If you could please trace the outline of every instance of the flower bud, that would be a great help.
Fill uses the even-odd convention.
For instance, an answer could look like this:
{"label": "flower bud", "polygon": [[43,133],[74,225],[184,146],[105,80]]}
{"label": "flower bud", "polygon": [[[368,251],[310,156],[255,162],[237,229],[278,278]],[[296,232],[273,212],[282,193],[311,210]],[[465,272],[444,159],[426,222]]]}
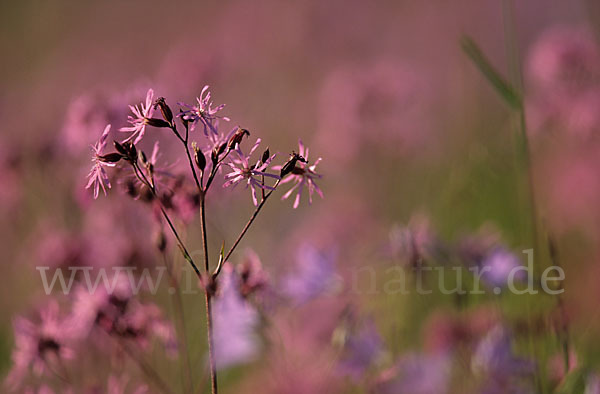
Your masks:
{"label": "flower bud", "polygon": [[120,153],[125,156],[129,155],[128,154],[128,152],[122,144],[115,140],[116,141],[113,141],[115,149]]}
{"label": "flower bud", "polygon": [[114,152],[115,153],[111,153],[101,156],[98,157],[100,161],[108,163],[116,163],[120,161],[123,157],[120,153]]}
{"label": "flower bud", "polygon": [[228,144],[226,143],[224,143],[219,146],[220,147],[216,147],[212,150],[211,154],[211,158],[213,165],[216,165],[218,162],[219,157],[225,150]]}
{"label": "flower bud", "polygon": [[133,142],[128,142],[126,145],[129,151],[129,156],[133,162],[134,161],[137,160],[138,156],[138,153],[135,144],[131,143]]}
{"label": "flower bud", "polygon": [[155,101],[154,106],[155,110],[158,106],[159,107],[163,117],[168,123],[170,125],[174,124],[173,123],[173,114],[169,106],[167,105],[164,97],[160,97]]}
{"label": "flower bud", "polygon": [[192,144],[192,148],[194,151],[194,155],[195,163],[200,170],[200,171],[204,171],[205,165],[206,167],[206,159],[204,155],[200,149],[195,142],[193,143]]}
{"label": "flower bud", "polygon": [[228,150],[232,150],[235,149],[236,145],[240,144],[244,135],[249,136],[250,134],[249,130],[243,129],[238,127],[238,128],[234,134],[230,139],[227,145]]}
{"label": "flower bud", "polygon": [[286,175],[293,172],[295,168],[297,161],[299,161],[303,163],[307,163],[307,160],[303,157],[295,152],[292,152],[292,153],[288,162],[284,164],[282,168],[280,173],[280,177],[282,178]]}
{"label": "flower bud", "polygon": [[114,140],[114,145],[117,151],[121,154],[123,159],[132,163],[138,160],[138,156],[137,149],[133,143],[129,142],[120,143]]}
{"label": "flower bud", "polygon": [[148,125],[159,128],[170,128],[171,126],[169,123],[164,120],[156,118],[145,118],[145,123]]}
{"label": "flower bud", "polygon": [[148,163],[147,158],[144,152],[142,151],[141,150],[139,156],[142,163],[145,167]]}
{"label": "flower bud", "polygon": [[262,163],[266,163],[269,159],[270,157],[270,152],[268,147],[263,153],[261,160]]}
{"label": "flower bud", "polygon": [[282,178],[292,172],[295,167],[297,160],[295,157],[292,157],[288,162],[284,164],[280,172],[280,177]]}

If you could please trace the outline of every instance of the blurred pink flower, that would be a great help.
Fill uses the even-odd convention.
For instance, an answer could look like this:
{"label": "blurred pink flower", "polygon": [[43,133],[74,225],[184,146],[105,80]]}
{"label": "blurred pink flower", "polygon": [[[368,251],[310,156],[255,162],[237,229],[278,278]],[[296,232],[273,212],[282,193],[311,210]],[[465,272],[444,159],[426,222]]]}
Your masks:
{"label": "blurred pink flower", "polygon": [[94,164],[88,175],[89,180],[86,186],[87,189],[93,186],[93,193],[95,200],[98,196],[100,187],[102,187],[104,194],[106,195],[106,187],[111,188],[111,185],[104,167],[114,167],[115,163],[107,161],[103,158],[103,151],[106,146],[108,134],[109,134],[111,126],[107,124],[100,138],[96,144],[91,146],[93,151],[92,161]]}
{"label": "blurred pink flower", "polygon": [[343,166],[354,160],[362,160],[358,155],[370,148],[377,150],[378,154],[387,153],[396,156],[413,152],[422,155],[424,151],[423,147],[430,146],[434,141],[431,137],[434,129],[433,118],[430,114],[436,91],[422,70],[405,62],[387,58],[379,58],[374,61],[358,65],[347,63],[333,70],[326,78],[319,92],[318,113],[318,145],[323,148],[330,147],[327,156],[333,165]]}
{"label": "blurred pink flower", "polygon": [[151,118],[154,110],[153,103],[154,91],[150,88],[147,93],[145,103],[140,103],[140,106],[129,106],[134,116],[128,115],[128,122],[131,126],[119,128],[119,131],[124,132],[133,132],[124,142],[134,139],[133,143],[136,144],[143,138],[147,124],[147,119]]}
{"label": "blurred pink flower", "polygon": [[190,105],[183,103],[178,104],[184,106],[189,109],[178,114],[188,121],[192,122],[192,131],[195,127],[196,123],[201,122],[204,127],[204,134],[208,136],[209,135],[208,130],[215,134],[219,134],[214,122],[218,119],[222,119],[226,121],[231,120],[228,118],[223,116],[219,116],[216,114],[225,107],[225,104],[221,104],[214,108],[212,106],[211,95],[208,84],[202,90],[199,97],[196,97],[197,105]]}
{"label": "blurred pink flower", "polygon": [[102,349],[112,349],[111,342],[108,347],[102,345],[104,336],[96,336],[96,329],[100,330],[116,339],[130,341],[143,350],[148,349],[152,339],[158,340],[164,347],[166,354],[170,357],[175,357],[177,353],[177,341],[174,328],[168,320],[164,318],[159,307],[154,304],[139,302],[134,296],[131,280],[128,275],[121,272],[108,280],[114,287],[108,289],[105,282],[100,281],[100,285],[93,291],[89,288],[89,284],[81,285],[75,289],[73,305],[69,321],[75,336],[79,339],[86,339],[93,336]]}
{"label": "blurred pink flower", "polygon": [[401,264],[414,266],[424,259],[430,259],[436,257],[439,253],[443,246],[432,226],[430,219],[426,216],[422,214],[417,214],[412,217],[407,225],[394,225],[389,233],[389,241],[386,250],[393,259],[397,259]]}
{"label": "blurred pink flower", "polygon": [[[19,386],[31,368],[38,377],[49,371],[54,371],[57,365],[65,360],[73,359],[76,355],[68,343],[72,338],[72,331],[65,321],[59,318],[59,304],[53,300],[49,304],[39,311],[41,321],[37,324],[18,316],[14,321],[14,331],[16,347],[12,354],[13,366],[6,378],[6,385],[13,390]],[[52,368],[49,364],[56,364]]]}
{"label": "blurred pink flower", "polygon": [[73,100],[68,107],[61,133],[62,146],[69,153],[78,156],[92,138],[91,134],[101,127],[107,124],[107,115],[99,102],[90,95],[83,95]]}
{"label": "blurred pink flower", "polygon": [[243,297],[247,297],[255,293],[265,289],[269,282],[269,276],[267,271],[263,267],[258,255],[253,250],[247,250],[241,263],[237,265],[237,271],[240,278],[240,292]]}
{"label": "blurred pink flower", "polygon": [[587,145],[587,149],[581,148],[558,155],[553,155],[547,158],[546,163],[541,163],[538,177],[541,191],[540,196],[544,197],[549,215],[549,222],[556,232],[564,232],[577,227],[578,231],[583,229],[588,232],[592,229],[596,229],[600,215],[600,211],[596,208],[597,202],[600,197],[600,178],[598,174],[598,148]]}
{"label": "blurred pink flower", "polygon": [[[310,205],[312,202],[312,196],[315,191],[323,199],[323,193],[317,185],[314,179],[319,179],[323,177],[315,172],[317,166],[322,159],[318,158],[312,165],[308,164],[309,149],[305,147],[301,140],[299,140],[299,155],[307,161],[306,163],[299,160],[291,173],[283,178],[282,183],[294,182],[293,187],[282,196],[282,199],[286,199],[290,197],[293,192],[297,189],[297,194],[292,208],[296,209],[299,205],[304,187],[307,186]],[[275,169],[279,167],[274,167]]]}
{"label": "blurred pink flower", "polygon": [[265,172],[275,155],[270,156],[263,163],[261,158],[254,165],[250,165],[249,162],[251,156],[257,148],[261,141],[260,137],[247,155],[244,154],[239,145],[233,151],[237,158],[233,158],[227,164],[233,171],[225,175],[225,179],[229,179],[222,185],[225,187],[234,186],[243,181],[250,187],[253,204],[257,207],[258,201],[256,191],[261,189],[274,190],[273,188],[263,182],[262,177],[267,177],[279,180],[279,176]]}
{"label": "blurred pink flower", "polygon": [[591,33],[585,30],[561,27],[555,27],[544,32],[531,48],[527,61],[526,70],[527,81],[530,88],[526,106],[529,128],[535,136],[543,131],[546,135],[548,130],[553,130],[563,134],[586,138],[591,136],[600,126],[600,114],[596,109],[600,104],[600,47]]}

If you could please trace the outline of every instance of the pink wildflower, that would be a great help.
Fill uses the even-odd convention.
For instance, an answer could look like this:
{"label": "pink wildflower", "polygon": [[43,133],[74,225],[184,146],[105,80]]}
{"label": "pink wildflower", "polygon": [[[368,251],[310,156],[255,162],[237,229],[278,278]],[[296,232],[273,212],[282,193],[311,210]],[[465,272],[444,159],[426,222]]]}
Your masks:
{"label": "pink wildflower", "polygon": [[273,187],[264,184],[261,177],[268,177],[276,179],[279,179],[279,176],[272,174],[266,172],[267,167],[275,156],[275,154],[265,159],[264,163],[262,158],[253,165],[248,164],[250,157],[257,148],[261,141],[260,137],[250,151],[248,155],[244,155],[239,146],[234,150],[238,157],[236,160],[235,158],[228,164],[232,171],[224,177],[228,179],[222,186],[226,187],[237,184],[245,180],[247,181],[247,186],[251,186],[252,199],[255,206],[257,206],[258,202],[256,194],[256,189],[264,189],[273,190]]}
{"label": "pink wildflower", "polygon": [[306,159],[306,163],[299,160],[290,174],[283,179],[281,183],[286,183],[291,181],[295,182],[294,186],[282,196],[282,199],[287,199],[292,194],[294,190],[298,190],[293,206],[294,209],[298,208],[304,186],[307,185],[309,196],[309,203],[312,203],[312,196],[315,191],[323,199],[323,193],[317,185],[314,179],[320,179],[322,176],[316,173],[315,170],[322,158],[318,158],[312,165],[308,165],[308,159],[309,149],[304,146],[301,140],[299,140],[299,155],[305,159]]}
{"label": "pink wildflower", "polygon": [[223,116],[219,116],[216,114],[225,107],[225,103],[212,108],[213,103],[211,101],[211,94],[208,90],[209,86],[207,84],[202,90],[199,97],[196,98],[197,102],[197,105],[193,106],[182,103],[178,103],[190,109],[182,112],[178,115],[181,116],[186,120],[192,122],[192,130],[197,122],[201,122],[204,127],[204,131],[205,135],[208,135],[208,130],[215,134],[218,134],[217,129],[214,123],[218,118],[227,121],[231,120],[228,118]]}
{"label": "pink wildflower", "polygon": [[106,196],[106,187],[111,188],[111,185],[104,167],[114,167],[115,163],[107,160],[102,154],[107,142],[107,138],[110,131],[111,125],[107,125],[104,130],[100,138],[96,144],[91,146],[93,153],[92,161],[94,164],[88,175],[89,180],[86,186],[86,189],[91,187],[93,185],[94,198],[96,199],[99,194],[99,188],[102,187],[104,193]]}
{"label": "pink wildflower", "polygon": [[153,105],[153,101],[154,93],[152,89],[149,89],[147,93],[145,104],[141,102],[139,106],[129,106],[134,116],[128,115],[128,122],[132,125],[128,127],[123,127],[119,129],[122,132],[132,132],[134,133],[123,142],[129,141],[135,138],[133,143],[136,144],[141,140],[145,132],[146,125],[148,124],[148,119],[151,118],[154,110]]}
{"label": "pink wildflower", "polygon": [[59,307],[57,302],[53,301],[44,309],[40,310],[40,323],[36,324],[24,318],[19,317],[14,320],[14,327],[16,348],[12,354],[14,364],[6,379],[6,383],[9,388],[15,389],[19,386],[31,367],[36,376],[40,376],[53,368],[49,368],[50,363],[73,358],[74,354],[73,350],[65,345],[69,330],[64,326],[63,321],[59,319]]}

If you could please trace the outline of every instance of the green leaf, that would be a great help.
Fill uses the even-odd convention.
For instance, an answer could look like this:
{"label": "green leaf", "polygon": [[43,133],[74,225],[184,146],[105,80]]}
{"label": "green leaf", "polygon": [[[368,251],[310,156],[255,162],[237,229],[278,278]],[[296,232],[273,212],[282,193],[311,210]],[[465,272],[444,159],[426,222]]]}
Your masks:
{"label": "green leaf", "polygon": [[520,109],[522,104],[522,100],[519,94],[509,82],[494,68],[476,43],[469,37],[463,37],[461,40],[461,46],[463,50],[500,95],[513,109]]}
{"label": "green leaf", "polygon": [[213,278],[216,278],[219,274],[221,270],[224,263],[225,251],[225,241],[223,241],[219,255],[219,259],[218,264],[213,274]]}
{"label": "green leaf", "polygon": [[560,386],[556,389],[555,394],[583,394],[585,390],[586,382],[586,376],[589,371],[585,368],[577,368],[567,374]]}

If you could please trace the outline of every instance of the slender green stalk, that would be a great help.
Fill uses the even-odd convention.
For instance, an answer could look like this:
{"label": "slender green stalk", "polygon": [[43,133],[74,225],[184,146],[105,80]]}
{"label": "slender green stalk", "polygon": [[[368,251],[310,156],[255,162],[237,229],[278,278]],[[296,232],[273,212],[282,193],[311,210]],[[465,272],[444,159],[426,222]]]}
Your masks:
{"label": "slender green stalk", "polygon": [[[527,131],[525,105],[522,99],[517,110],[518,114],[517,126],[520,155],[525,173],[528,190],[529,202],[529,209],[531,221],[531,233],[533,248],[538,257],[538,261],[533,267],[537,267],[538,273],[541,271],[539,241],[539,220],[534,178],[532,163],[532,156]],[[509,66],[510,79],[516,90],[522,98],[524,98],[524,88],[517,37],[517,32],[515,24],[515,10],[513,0],[503,0],[503,15],[506,49]],[[544,393],[548,390],[542,376],[543,372],[538,365],[535,379],[537,388],[540,393]],[[568,344],[564,349],[566,352],[566,357],[568,360]],[[536,345],[532,340],[533,351],[536,353]],[[559,305],[562,303],[559,296]]]}
{"label": "slender green stalk", "polygon": [[186,390],[188,392],[193,392],[193,386],[191,362],[189,353],[184,312],[180,289],[172,264],[168,260],[164,249],[161,253],[163,258],[163,262],[167,270],[171,284],[175,292],[175,298],[171,298],[173,303],[173,308],[175,312],[181,335],[181,343],[179,346],[179,354],[184,353],[185,361],[185,368],[181,368],[181,374],[185,376],[184,380],[182,375],[182,381],[185,381],[187,385]]}
{"label": "slender green stalk", "polygon": [[[200,195],[200,216],[205,270],[207,279],[210,277],[209,273],[210,267],[208,250],[207,231],[205,209],[205,197],[211,181],[216,171],[216,165],[214,166],[206,186],[204,188],[201,182],[198,178],[195,166],[189,150],[189,130],[187,126],[185,128],[185,137],[181,137],[174,123],[171,129],[183,144],[191,171],[197,188]],[[211,295],[207,286],[205,290],[206,320],[207,328],[207,336],[211,381],[211,394],[218,394],[217,374],[214,350],[212,314]],[[201,174],[201,179],[203,178],[203,174]]]}
{"label": "slender green stalk", "polygon": [[[209,354],[209,359],[211,378],[211,394],[217,394],[218,390],[216,364],[214,350],[213,333],[212,314],[211,295],[207,287],[205,294],[206,314],[208,346]],[[209,261],[205,211],[205,193],[201,193],[201,200],[200,210],[201,222],[202,236],[205,264],[205,269],[208,277],[209,270],[210,270]]]}

